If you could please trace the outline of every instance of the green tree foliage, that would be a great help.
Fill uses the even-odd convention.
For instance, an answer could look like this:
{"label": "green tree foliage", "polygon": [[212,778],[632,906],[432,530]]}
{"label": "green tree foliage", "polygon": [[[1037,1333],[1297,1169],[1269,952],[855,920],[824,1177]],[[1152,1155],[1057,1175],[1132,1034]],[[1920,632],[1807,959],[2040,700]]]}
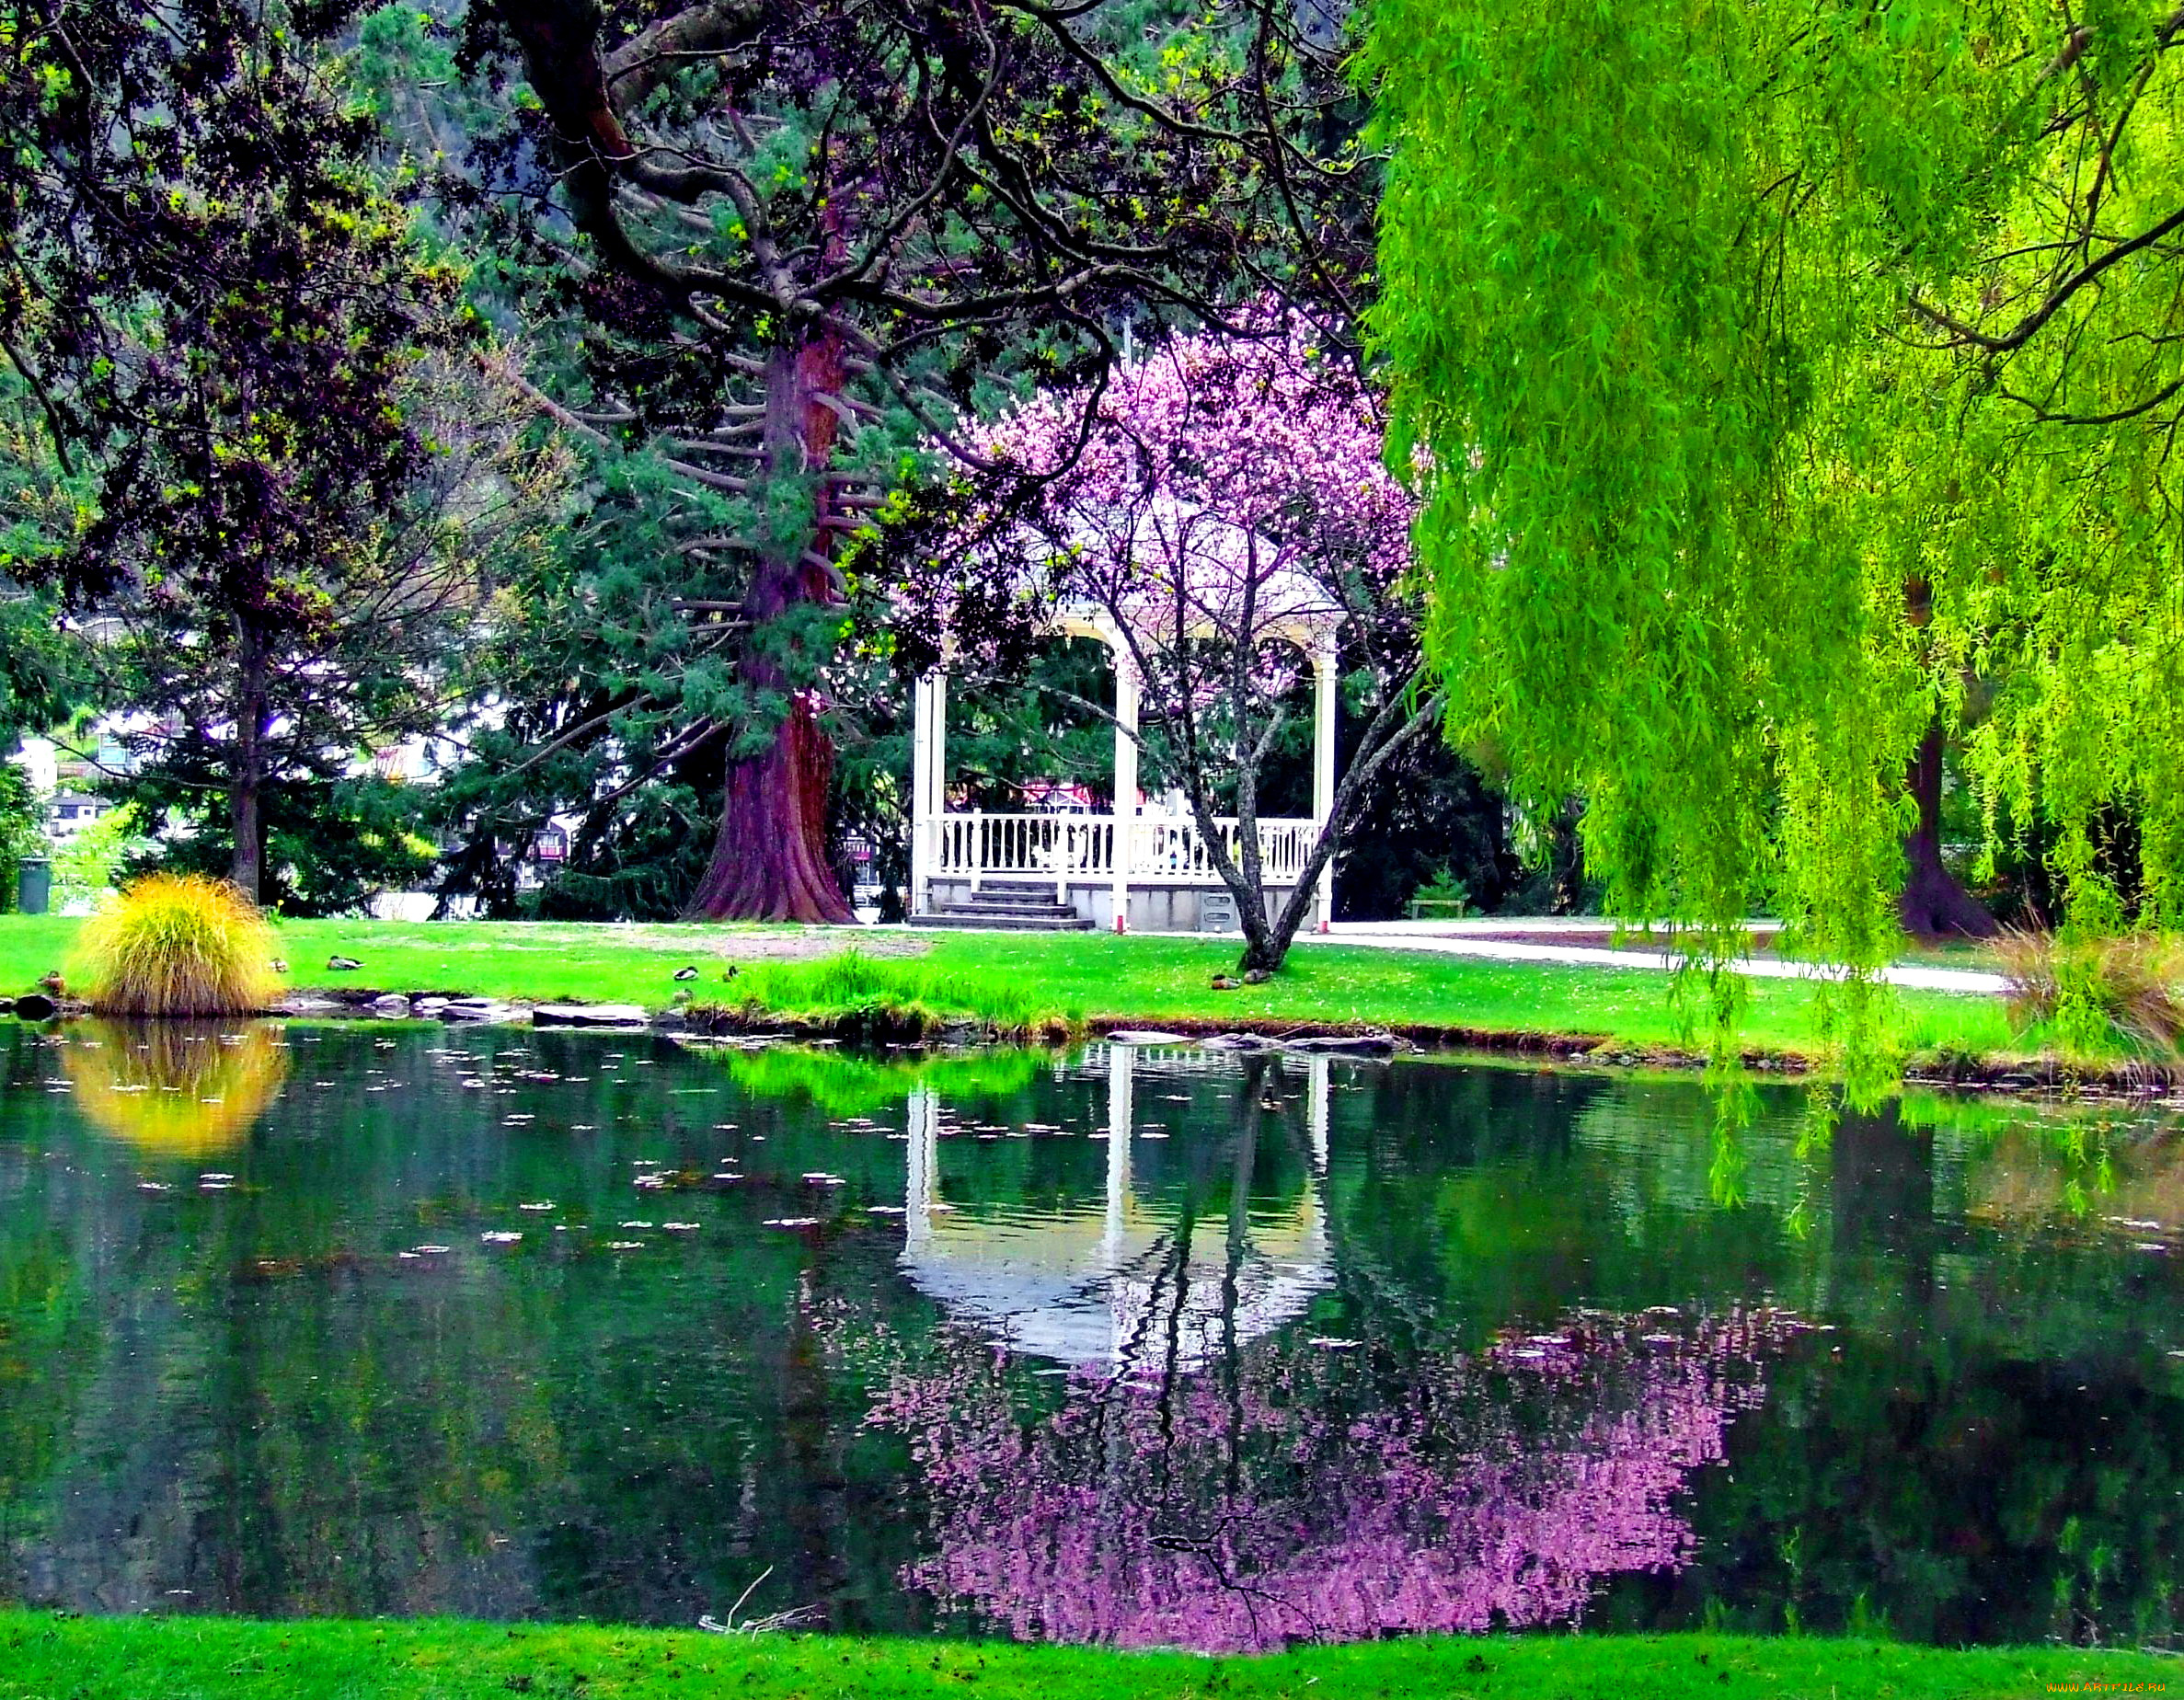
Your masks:
{"label": "green tree foliage", "polygon": [[478,533],[501,533],[531,492],[470,373],[455,271],[428,259],[374,168],[375,132],[319,42],[340,13],[192,0],[152,13],[79,5],[14,16],[0,123],[0,348],[40,408],[57,472],[75,500],[63,523],[14,558],[93,618],[88,649],[112,700],[146,714],[137,733],[160,783],[221,800],[231,877],[255,895],[265,866],[270,790],[289,782],[331,787],[362,748],[431,724],[430,650],[467,599]]}
{"label": "green tree foliage", "polygon": [[1364,61],[1390,150],[1376,331],[1393,378],[1397,460],[1416,465],[1431,500],[1419,534],[1455,739],[1496,752],[1526,800],[1584,795],[1584,853],[1616,913],[1689,924],[1724,960],[1743,914],[1778,907],[1812,952],[1869,967],[1895,948],[1910,765],[1936,720],[1963,742],[1992,854],[2036,833],[2082,922],[2175,917],[2184,902],[2184,582],[2168,456],[2184,386],[2179,252],[2184,54],[2170,7],[2121,2],[2082,12],[2043,0],[1568,4],[1511,8],[1462,0],[1377,0]]}
{"label": "green tree foliage", "polygon": [[[709,916],[841,918],[822,831],[855,589],[841,569],[842,546],[902,477],[919,442],[1035,377],[1084,373],[1107,360],[1117,323],[1147,309],[1214,308],[1270,271],[1340,295],[1364,253],[1359,174],[1318,147],[1354,99],[1339,77],[1325,19],[1255,0],[1207,20],[1175,5],[1118,0],[1063,12],[1012,2],[989,14],[922,0],[769,6],[722,0],[664,7],[560,0],[547,6],[468,6],[454,38],[389,8],[366,23],[359,63],[386,91],[372,98],[419,162],[435,166],[441,216],[488,264],[495,310],[534,338],[525,370],[542,406],[598,455],[602,481],[649,485],[658,537],[647,621],[541,723],[506,722],[543,764],[598,744],[589,809],[649,772],[719,795],[718,833],[690,906]],[[662,622],[672,613],[696,629],[679,642]],[[460,88],[443,100],[417,91],[452,79]]]}
{"label": "green tree foliage", "polygon": [[0,913],[16,908],[19,866],[24,857],[42,853],[44,845],[44,810],[25,770],[14,761],[0,760]]}

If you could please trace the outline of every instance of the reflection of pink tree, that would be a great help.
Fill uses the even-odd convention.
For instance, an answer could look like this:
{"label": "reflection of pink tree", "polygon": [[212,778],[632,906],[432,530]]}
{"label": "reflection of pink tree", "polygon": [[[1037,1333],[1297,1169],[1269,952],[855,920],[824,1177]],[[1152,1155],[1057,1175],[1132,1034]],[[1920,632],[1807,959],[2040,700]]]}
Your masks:
{"label": "reflection of pink tree", "polygon": [[1674,1503],[1692,1470],[1720,1459],[1730,1417],[1764,1396],[1758,1362],[1795,1325],[1776,1315],[1735,1315],[1671,1335],[1589,1321],[1552,1345],[1523,1342],[1418,1365],[1395,1387],[1375,1384],[1357,1359],[1270,1340],[1245,1350],[1232,1373],[1069,1381],[1058,1409],[1027,1422],[1012,1402],[1006,1356],[963,1338],[943,1342],[932,1362],[897,1367],[868,1420],[906,1435],[930,1496],[937,1548],[907,1579],[1029,1638],[1241,1652],[1300,1638],[1350,1640],[1395,1632],[1458,1632],[1576,1620],[1604,1576],[1674,1567],[1689,1558],[1694,1536]]}

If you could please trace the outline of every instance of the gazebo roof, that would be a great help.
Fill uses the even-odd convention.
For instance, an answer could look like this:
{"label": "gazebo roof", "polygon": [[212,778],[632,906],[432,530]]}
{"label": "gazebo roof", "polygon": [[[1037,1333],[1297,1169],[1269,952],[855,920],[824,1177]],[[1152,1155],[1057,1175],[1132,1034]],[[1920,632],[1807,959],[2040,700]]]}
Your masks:
{"label": "gazebo roof", "polygon": [[1117,620],[1128,621],[1142,641],[1160,642],[1175,629],[1178,596],[1191,635],[1239,632],[1248,594],[1252,631],[1259,641],[1281,638],[1306,646],[1333,633],[1347,613],[1318,580],[1292,564],[1295,551],[1224,514],[1160,493],[1123,511],[1098,514],[1078,511],[1071,515],[1070,546],[1088,558],[1105,563],[1106,583],[1059,599],[1052,623],[1060,629],[1115,641]]}

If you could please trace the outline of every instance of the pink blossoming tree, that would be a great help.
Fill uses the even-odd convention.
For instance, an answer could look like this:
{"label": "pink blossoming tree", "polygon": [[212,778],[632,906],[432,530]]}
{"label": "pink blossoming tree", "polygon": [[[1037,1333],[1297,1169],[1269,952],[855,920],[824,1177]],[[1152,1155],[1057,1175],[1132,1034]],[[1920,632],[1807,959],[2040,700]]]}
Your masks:
{"label": "pink blossoming tree", "polygon": [[[914,666],[936,657],[945,629],[959,672],[980,656],[1020,662],[1022,634],[1063,605],[1103,614],[1142,683],[1138,746],[1148,776],[1184,794],[1214,869],[1236,897],[1249,970],[1278,968],[1376,772],[1400,747],[1437,721],[1441,699],[1421,686],[1417,606],[1408,590],[1413,499],[1384,467],[1379,402],[1346,362],[1319,349],[1303,321],[1261,318],[1256,337],[1201,333],[1174,338],[1117,368],[1103,386],[1045,394],[1003,417],[975,444],[989,472],[952,485],[921,534],[914,525],[906,626],[928,636],[909,645]],[[1297,683],[1313,648],[1339,671],[1353,716],[1349,760],[1300,879],[1277,909],[1268,900],[1259,834],[1262,775],[1293,709]],[[1235,855],[1216,821],[1227,802],[1237,820]]]}

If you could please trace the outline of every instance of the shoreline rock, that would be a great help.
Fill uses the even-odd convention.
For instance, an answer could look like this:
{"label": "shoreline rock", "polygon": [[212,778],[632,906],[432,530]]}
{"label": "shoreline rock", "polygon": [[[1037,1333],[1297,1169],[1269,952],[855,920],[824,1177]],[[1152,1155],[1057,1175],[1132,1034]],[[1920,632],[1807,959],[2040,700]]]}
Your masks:
{"label": "shoreline rock", "polygon": [[532,1026],[539,1028],[624,1028],[650,1026],[652,1017],[641,1005],[601,1004],[597,1005],[544,1005],[534,1006],[531,1011]]}

